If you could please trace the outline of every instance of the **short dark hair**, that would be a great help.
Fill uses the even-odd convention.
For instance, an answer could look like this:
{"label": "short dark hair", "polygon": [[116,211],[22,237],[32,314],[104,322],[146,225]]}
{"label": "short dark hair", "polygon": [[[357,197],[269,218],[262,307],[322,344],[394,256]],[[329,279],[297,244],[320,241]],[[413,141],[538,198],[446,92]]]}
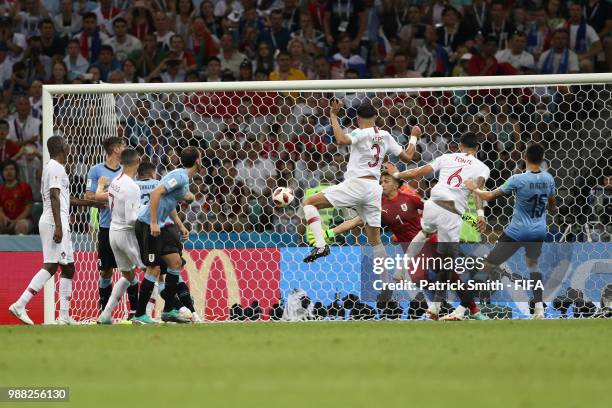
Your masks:
{"label": "short dark hair", "polygon": [[181,165],[185,168],[189,168],[193,167],[200,156],[199,150],[196,147],[190,146],[182,150],[180,154]]}
{"label": "short dark hair", "polygon": [[123,150],[120,156],[120,164],[124,166],[132,166],[136,164],[138,162],[139,156],[137,151],[131,148],[128,148]]}
{"label": "short dark hair", "polygon": [[1,168],[2,173],[6,167],[12,165],[14,168],[17,174],[16,175],[17,180],[18,178],[18,168],[19,170],[18,164],[16,161],[8,159],[3,162],[2,161]]}
{"label": "short dark hair", "polygon": [[357,109],[357,116],[364,119],[371,119],[375,117],[376,115],[376,110],[369,102],[365,102],[361,104],[360,104],[358,108]]}
{"label": "short dark hair", "polygon": [[543,146],[537,143],[531,143],[527,148],[525,154],[526,158],[529,163],[536,164],[541,164],[544,159],[544,154],[545,150],[544,150]]}
{"label": "short dark hair", "polygon": [[53,21],[49,18],[43,18],[38,24],[38,28],[42,28],[43,25],[49,23],[55,28]]}
{"label": "short dark hair", "polygon": [[478,141],[477,137],[474,133],[470,132],[467,132],[461,136],[460,143],[464,146],[468,148],[477,148],[478,146]]}
{"label": "short dark hair", "polygon": [[114,54],[114,51],[112,46],[108,45],[105,44],[105,45],[100,46],[100,52],[104,51],[108,51],[109,52],[112,54]]}
{"label": "short dark hair", "polygon": [[138,175],[139,179],[150,178],[151,178],[156,169],[155,165],[150,162],[142,162],[139,167],[138,170]]}
{"label": "short dark hair", "polygon": [[75,39],[70,39],[67,44],[69,45],[70,44],[74,43],[79,46],[80,46],[80,44],[79,40]]}
{"label": "short dark hair", "polygon": [[83,20],[92,18],[96,20],[97,22],[97,15],[93,12],[87,12],[85,13],[84,13],[82,18]]}
{"label": "short dark hair", "polygon": [[59,154],[63,152],[64,144],[64,139],[60,136],[53,136],[47,140],[47,147],[49,154],[51,157],[55,157]]}
{"label": "short dark hair", "polygon": [[106,153],[106,154],[111,155],[112,151],[117,145],[121,145],[124,141],[120,138],[115,136],[113,136],[106,138],[102,143],[102,145]]}
{"label": "short dark hair", "polygon": [[115,18],[112,24],[114,26],[118,23],[120,23],[121,22],[126,24],[127,26],[127,21],[126,19],[122,17],[117,17],[119,18]]}
{"label": "short dark hair", "polygon": [[215,61],[219,63],[220,65],[221,63],[221,62],[219,58],[215,56],[213,56],[209,58],[207,64],[213,61]]}

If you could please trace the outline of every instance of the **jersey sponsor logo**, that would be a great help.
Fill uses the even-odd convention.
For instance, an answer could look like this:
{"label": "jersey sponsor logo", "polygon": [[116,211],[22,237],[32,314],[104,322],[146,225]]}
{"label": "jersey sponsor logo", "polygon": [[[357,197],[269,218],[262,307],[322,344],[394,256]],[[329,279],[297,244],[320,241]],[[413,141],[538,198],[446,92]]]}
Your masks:
{"label": "jersey sponsor logo", "polygon": [[92,184],[92,179],[88,178],[86,183],[86,187],[89,188],[91,188]]}
{"label": "jersey sponsor logo", "polygon": [[176,179],[173,178],[169,180],[168,183],[170,187],[175,187],[178,183]]}

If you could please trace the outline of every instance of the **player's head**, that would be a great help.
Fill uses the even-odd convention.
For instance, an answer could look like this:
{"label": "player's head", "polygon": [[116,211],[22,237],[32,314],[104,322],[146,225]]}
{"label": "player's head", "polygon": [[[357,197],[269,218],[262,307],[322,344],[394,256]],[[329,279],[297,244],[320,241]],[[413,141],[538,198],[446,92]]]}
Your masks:
{"label": "player's head", "polygon": [[461,136],[460,143],[460,151],[464,153],[473,152],[477,150],[479,145],[477,136],[471,132],[467,132]]}
{"label": "player's head", "polygon": [[126,148],[121,152],[120,157],[120,164],[125,167],[137,167],[140,163],[140,157],[138,153],[135,149],[130,148]]}
{"label": "player's head", "polygon": [[115,136],[113,136],[104,140],[102,144],[107,156],[114,156],[118,158],[120,157],[121,153],[124,149],[125,145],[124,141],[120,138]]}
{"label": "player's head", "polygon": [[369,127],[373,126],[373,121],[374,123],[377,114],[376,110],[369,102],[361,103],[357,109],[358,126],[362,127]]}
{"label": "player's head", "polygon": [[197,172],[201,166],[200,159],[200,151],[196,147],[190,146],[182,150],[180,156],[181,164],[184,168],[188,169],[195,168]]}
{"label": "player's head", "polygon": [[156,179],[156,169],[155,165],[150,162],[144,162],[139,165],[138,170],[138,178],[141,180],[152,179]]}
{"label": "player's head", "polygon": [[383,191],[383,195],[387,197],[394,195],[397,192],[401,185],[401,181],[395,178],[390,174],[384,171],[381,174],[381,184]]}
{"label": "player's head", "polygon": [[525,152],[525,159],[528,164],[539,165],[543,162],[544,158],[544,148],[540,144],[536,143],[531,143],[527,148]]}
{"label": "player's head", "polygon": [[56,159],[64,160],[68,152],[68,147],[64,140],[61,136],[53,136],[47,140],[47,147],[49,154],[52,159]]}

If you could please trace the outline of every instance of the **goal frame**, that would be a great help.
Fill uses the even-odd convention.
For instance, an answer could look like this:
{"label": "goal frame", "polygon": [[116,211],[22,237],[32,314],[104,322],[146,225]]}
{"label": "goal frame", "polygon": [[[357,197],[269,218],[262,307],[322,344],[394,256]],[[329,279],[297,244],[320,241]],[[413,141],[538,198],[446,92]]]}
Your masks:
{"label": "goal frame", "polygon": [[[491,76],[471,77],[404,78],[390,79],[375,79],[284,81],[215,82],[153,83],[137,83],[115,84],[106,83],[96,84],[62,85],[43,85],[42,98],[43,165],[49,162],[49,155],[46,145],[47,140],[53,135],[53,115],[54,111],[53,96],[61,94],[95,94],[110,93],[117,94],[140,93],[187,92],[277,91],[308,92],[353,91],[428,90],[461,89],[489,89],[519,87],[579,85],[591,84],[604,85],[612,84],[612,73],[594,73],[588,74],[540,75]],[[55,307],[54,279],[49,279],[44,286],[44,323],[49,324],[54,321]]]}

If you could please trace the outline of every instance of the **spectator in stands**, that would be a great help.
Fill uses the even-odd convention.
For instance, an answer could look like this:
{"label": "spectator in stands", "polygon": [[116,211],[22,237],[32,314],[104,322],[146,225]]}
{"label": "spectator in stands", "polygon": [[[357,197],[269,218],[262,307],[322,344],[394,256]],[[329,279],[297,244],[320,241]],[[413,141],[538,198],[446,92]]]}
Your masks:
{"label": "spectator in stands", "polygon": [[53,22],[50,18],[44,18],[39,24],[40,35],[41,39],[42,53],[50,57],[63,57],[68,39],[57,37]]}
{"label": "spectator in stands", "polygon": [[299,38],[293,38],[289,41],[288,48],[288,52],[290,53],[292,61],[291,63],[293,67],[300,70],[305,74],[312,65],[312,58],[306,51],[304,42]]}
{"label": "spectator in stands", "polygon": [[68,69],[68,80],[71,81],[81,77],[84,73],[85,74],[89,65],[89,61],[81,55],[80,50],[79,41],[75,39],[71,39],[68,43],[67,50],[67,54],[63,60]]}
{"label": "spectator in stands", "polygon": [[569,33],[570,42],[569,48],[575,52],[578,56],[580,69],[581,72],[593,72],[594,66],[594,62],[598,55],[603,49],[600,39],[593,27],[586,22],[584,18],[583,9],[582,5],[574,1],[570,6],[569,11],[569,19],[566,23],[559,26],[558,28],[565,28]]}
{"label": "spectator in stands", "polygon": [[23,34],[17,31],[16,30],[16,21],[10,17],[6,17],[1,21],[0,28],[0,41],[4,41],[9,51],[9,56],[12,61],[20,61],[27,47],[27,37]]}
{"label": "spectator in stands", "polygon": [[342,36],[348,36],[349,40],[349,48],[353,49],[357,48],[366,29],[366,18],[364,5],[362,0],[329,0],[327,3],[326,12],[324,16],[324,31],[328,46],[335,46]]}
{"label": "spectator in stands", "polygon": [[600,185],[593,188],[588,199],[588,203],[592,206],[593,212],[601,224],[609,226],[612,225],[612,171],[608,168],[603,176],[602,176]]}
{"label": "spectator in stands", "polygon": [[483,27],[483,34],[485,37],[490,36],[495,36],[497,39],[497,48],[503,50],[508,46],[509,39],[516,29],[512,21],[508,17],[506,8],[502,0],[495,0],[491,5],[489,22]]}
{"label": "spectator in stands", "polygon": [[284,0],[283,5],[281,9],[283,18],[283,26],[288,29],[289,33],[298,30],[300,22],[301,11],[298,7],[298,0]]}
{"label": "spectator in stands", "polygon": [[145,3],[142,1],[136,1],[133,7],[128,9],[127,19],[131,25],[130,33],[137,38],[142,39],[148,34],[153,34],[155,27],[155,25],[152,13],[154,11],[145,7]]}
{"label": "spectator in stands", "polygon": [[218,57],[213,57],[209,59],[206,71],[205,81],[210,82],[221,82],[221,75],[220,77],[221,70],[221,62]]}
{"label": "spectator in stands", "polygon": [[257,40],[257,44],[264,42],[268,43],[273,50],[274,51],[279,50],[286,51],[290,36],[289,30],[283,26],[283,14],[281,10],[273,10],[270,14],[269,19],[270,23],[270,27],[261,32],[260,33]]}
{"label": "spectator in stands", "polygon": [[151,108],[151,102],[145,99],[137,100],[131,116],[127,120],[125,131],[125,136],[130,146],[146,145],[148,140],[152,137],[152,132],[149,123]]}
{"label": "spectator in stands", "polygon": [[442,20],[443,24],[436,29],[438,44],[446,49],[451,61],[456,61],[457,57],[455,53],[461,45],[466,44],[471,45],[471,31],[461,24],[461,15],[453,6],[446,6],[442,13]]}
{"label": "spectator in stands", "polygon": [[220,40],[220,45],[221,51],[217,56],[221,63],[221,70],[229,70],[236,78],[239,77],[239,69],[240,65],[247,57],[236,49],[234,44],[233,35],[226,33],[228,34],[223,34]]}
{"label": "spectator in stands", "polygon": [[260,141],[248,141],[243,144],[243,148],[246,153],[246,158],[238,162],[236,166],[237,174],[235,179],[241,182],[250,189],[253,196],[265,196],[269,194],[268,179],[276,176],[277,172],[273,160],[262,158],[260,154],[262,149]]}
{"label": "spectator in stands", "polygon": [[407,8],[407,20],[404,25],[400,29],[398,35],[402,45],[402,50],[412,55],[414,55],[417,51],[425,42],[425,25],[422,18],[421,9],[416,5],[414,4]]}
{"label": "spectator in stands", "polygon": [[484,0],[472,0],[472,5],[470,8],[469,6],[464,9],[464,22],[466,26],[472,29],[471,35],[473,39],[476,36],[478,32],[484,32],[486,26],[490,25],[490,19],[488,3]]}
{"label": "spectator in stands", "polygon": [[42,54],[42,45],[40,36],[34,36],[29,38],[28,43],[28,48],[24,54],[23,61],[26,66],[26,77],[29,83],[35,80],[42,80],[44,81],[49,79],[51,75],[53,60],[46,55]]}
{"label": "spectator in stands", "polygon": [[196,68],[196,60],[194,56],[191,52],[185,50],[185,42],[182,36],[176,34],[170,39],[171,49],[171,53],[174,54],[174,58],[181,61],[181,68],[185,70],[192,70]]}
{"label": "spectator in stands", "polygon": [[31,113],[33,117],[40,120],[42,115],[42,89],[43,83],[40,81],[34,81],[31,85],[28,91],[30,106],[31,104]]}
{"label": "spectator in stands", "polygon": [[31,187],[33,196],[33,201],[38,202],[42,201],[41,194],[42,161],[42,156],[39,152],[36,145],[32,144],[28,144],[23,146],[17,155],[12,159],[16,160],[19,166],[19,179],[26,183]]}
{"label": "spectator in stands", "polygon": [[449,63],[449,57],[446,49],[437,43],[437,32],[431,25],[427,25],[424,31],[424,42],[418,49],[415,64],[415,70],[425,77],[429,77],[436,73],[446,75],[449,73],[450,66]]}
{"label": "spectator in stands", "polygon": [[108,74],[112,71],[120,69],[121,65],[120,62],[115,59],[113,49],[110,45],[101,45],[100,49],[98,61],[94,64],[100,71],[100,79],[103,81],[107,81]]}
{"label": "spectator in stands", "polygon": [[139,75],[146,78],[151,76],[150,74],[157,68],[166,57],[167,53],[157,46],[155,36],[152,34],[146,34],[143,39],[143,47],[142,51],[136,51],[128,57],[133,60],[138,69]]}
{"label": "spectator in stands", "polygon": [[9,81],[12,75],[12,71],[13,63],[12,59],[8,56],[8,48],[5,41],[1,41],[0,44],[0,84],[4,85],[8,81]]}
{"label": "spectator in stands", "polygon": [[534,20],[532,25],[527,31],[527,51],[533,55],[535,61],[538,61],[541,54],[550,47],[550,42],[552,34],[552,30],[548,23],[548,19],[547,14],[544,8],[537,8],[532,15]]}
{"label": "spectator in stands", "polygon": [[501,63],[500,65],[495,56],[497,51],[498,39],[494,36],[489,36],[484,40],[479,53],[473,55],[468,64],[468,73],[472,76],[484,76],[497,75],[507,73],[517,73],[510,64],[504,64],[504,67],[508,67],[512,69],[512,72],[503,72],[506,71],[510,71],[507,69],[503,69]]}
{"label": "spectator in stands", "polygon": [[170,41],[171,37],[175,34],[170,28],[170,23],[167,13],[160,11],[155,12],[155,26],[156,30],[154,33],[156,39],[157,47],[167,52],[170,48]]}
{"label": "spectator in stands", "polygon": [[253,68],[251,63],[249,60],[245,60],[240,64],[238,81],[249,81],[253,80]]}
{"label": "spectator in stands", "polygon": [[189,34],[191,25],[191,17],[195,9],[193,1],[189,0],[178,0],[176,6],[176,15],[174,21],[174,26],[176,34],[179,35],[185,40]]}
{"label": "spectator in stands", "polygon": [[257,47],[256,66],[256,70],[260,70],[268,74],[274,70],[274,57],[271,48],[270,44],[266,42],[260,42]]}
{"label": "spectator in stands", "polygon": [[73,37],[79,41],[81,54],[89,61],[93,63],[97,62],[100,51],[103,43],[107,41],[108,35],[105,33],[98,30],[97,18],[96,13],[88,12],[83,15],[82,22],[82,31]]}
{"label": "spectator in stands", "polygon": [[305,80],[306,78],[305,74],[301,70],[291,67],[291,56],[286,52],[278,52],[277,63],[277,68],[269,74],[269,79],[274,81],[281,80]]}
{"label": "spectator in stands", "polygon": [[145,82],[143,78],[137,75],[137,69],[135,63],[130,59],[126,59],[123,64],[122,71],[123,71],[124,81],[127,83],[140,83]]}
{"label": "spectator in stands", "polygon": [[240,19],[239,24],[239,32],[241,37],[244,37],[246,29],[253,29],[257,33],[263,31],[265,27],[264,21],[259,15],[256,7],[250,7],[245,10]]}
{"label": "spectator in stands", "polygon": [[52,17],[55,29],[59,37],[65,41],[70,39],[82,29],[82,19],[81,15],[77,13],[73,13],[73,1],[69,0],[60,0],[60,12]]}
{"label": "spectator in stands", "polygon": [[5,184],[0,184],[0,234],[13,234],[20,235],[27,234],[31,231],[32,225],[31,217],[32,199],[32,192],[31,188],[27,183],[19,181],[18,174],[18,164],[14,161],[10,160],[3,163],[2,168],[2,177]]}
{"label": "spectator in stands", "polygon": [[429,124],[425,126],[425,131],[417,143],[417,148],[420,153],[422,162],[429,163],[434,159],[446,152],[447,143],[445,139],[440,136],[433,124]]}
{"label": "spectator in stands", "polygon": [[39,139],[40,120],[37,119],[32,115],[30,102],[28,96],[19,96],[16,102],[16,111],[9,119],[9,130],[8,139],[12,140],[20,146],[29,143],[38,143]]}
{"label": "spectator in stands", "polygon": [[112,23],[114,34],[114,36],[106,40],[105,44],[111,46],[114,52],[116,60],[123,63],[128,57],[131,54],[142,50],[142,44],[140,40],[132,35],[128,34],[128,21],[121,17],[117,17]]}
{"label": "spectator in stands", "polygon": [[9,123],[4,119],[0,119],[0,163],[10,159],[14,159],[20,151],[19,145],[13,141],[8,139],[9,129]]}
{"label": "spectator in stands", "polygon": [[415,78],[422,77],[421,72],[410,69],[413,65],[412,60],[409,55],[401,52],[397,52],[393,57],[392,64],[386,68],[385,74],[394,78]]}
{"label": "spectator in stands", "polygon": [[569,38],[568,31],[565,29],[556,29],[552,36],[551,43],[551,48],[543,53],[540,57],[538,64],[538,69],[541,74],[554,74],[579,73],[579,64],[577,54],[568,48]]}
{"label": "spectator in stands", "polygon": [[291,38],[300,38],[304,43],[306,52],[313,57],[320,54],[325,48],[325,35],[314,27],[310,13],[300,13],[300,29],[291,33]]}
{"label": "spectator in stands", "polygon": [[522,32],[518,31],[513,34],[508,48],[498,51],[495,55],[495,57],[500,64],[505,62],[509,63],[518,70],[522,70],[525,67],[535,68],[534,56],[525,50],[527,43],[527,36]]}
{"label": "spectator in stands", "polygon": [[49,14],[40,1],[36,0],[27,0],[23,2],[23,9],[16,14],[17,21],[20,25],[20,32],[27,37],[38,36],[40,35],[39,26],[40,22]]}
{"label": "spectator in stands", "polygon": [[308,75],[308,79],[322,80],[325,79],[332,79],[331,66],[329,62],[325,56],[319,54],[314,60],[314,67],[309,71]]}
{"label": "spectator in stands", "polygon": [[205,25],[210,33],[217,36],[220,32],[220,21],[214,14],[214,6],[212,0],[205,0],[200,4],[200,8],[199,17],[202,18]]}
{"label": "spectator in stands", "polygon": [[[68,76],[68,72],[67,67],[63,61],[58,61],[53,64],[52,75],[51,79],[46,83],[51,84],[69,84]],[[39,80],[34,82],[40,82]]]}
{"label": "spectator in stands", "polygon": [[339,51],[332,56],[332,66],[337,69],[344,71],[348,69],[353,69],[358,72],[361,78],[365,78],[366,66],[366,61],[359,55],[352,52],[351,48],[352,46],[350,37],[346,34],[340,36],[337,41],[338,50]]}

